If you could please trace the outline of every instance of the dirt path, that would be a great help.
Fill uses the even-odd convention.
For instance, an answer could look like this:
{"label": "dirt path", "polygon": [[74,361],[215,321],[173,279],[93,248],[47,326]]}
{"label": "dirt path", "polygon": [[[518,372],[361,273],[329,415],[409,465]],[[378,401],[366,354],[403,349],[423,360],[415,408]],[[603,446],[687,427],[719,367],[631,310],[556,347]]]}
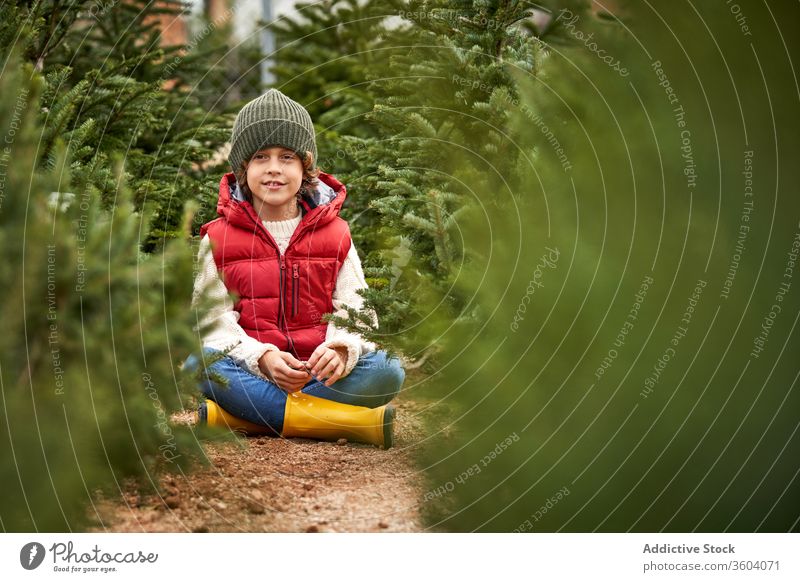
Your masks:
{"label": "dirt path", "polygon": [[283,439],[266,437],[242,439],[240,443],[206,444],[206,452],[213,465],[188,476],[166,477],[162,482],[164,493],[140,496],[133,490],[126,492],[122,502],[97,501],[98,526],[89,531],[138,532],[363,532],[416,532],[424,529],[418,510],[423,485],[410,456],[423,431],[420,412],[424,407],[401,397],[395,401],[398,411],[395,432],[396,447],[385,451],[372,446],[353,443],[340,444],[299,439]]}

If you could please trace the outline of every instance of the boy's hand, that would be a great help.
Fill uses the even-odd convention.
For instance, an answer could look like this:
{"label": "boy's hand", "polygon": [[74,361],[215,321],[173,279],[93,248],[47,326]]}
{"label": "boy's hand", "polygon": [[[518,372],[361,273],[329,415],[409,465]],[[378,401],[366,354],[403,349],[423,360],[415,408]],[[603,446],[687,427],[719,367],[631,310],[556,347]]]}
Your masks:
{"label": "boy's hand", "polygon": [[292,393],[301,390],[311,378],[310,374],[304,369],[304,365],[291,354],[287,352],[273,350],[263,354],[259,360],[259,367],[264,374],[274,383],[287,392]]}
{"label": "boy's hand", "polygon": [[312,375],[321,381],[325,380],[324,385],[329,387],[339,379],[344,372],[347,359],[347,348],[331,348],[319,345],[312,354],[307,363],[307,369],[309,369]]}

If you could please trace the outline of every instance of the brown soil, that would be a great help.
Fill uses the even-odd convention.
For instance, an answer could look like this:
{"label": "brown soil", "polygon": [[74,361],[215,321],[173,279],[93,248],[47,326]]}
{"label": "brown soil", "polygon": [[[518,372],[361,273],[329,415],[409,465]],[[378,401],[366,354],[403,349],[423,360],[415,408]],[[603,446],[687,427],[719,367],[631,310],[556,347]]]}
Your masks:
{"label": "brown soil", "polygon": [[[423,434],[420,413],[425,407],[402,397],[396,401],[395,447],[387,450],[356,443],[336,443],[264,437],[242,439],[235,443],[206,443],[205,450],[212,465],[189,475],[167,476],[161,482],[162,492],[142,496],[133,488],[125,492],[122,501],[98,500],[95,505],[99,525],[89,531],[141,532],[416,532],[424,529],[418,510],[424,486],[410,456]],[[185,413],[184,421],[192,416]]]}

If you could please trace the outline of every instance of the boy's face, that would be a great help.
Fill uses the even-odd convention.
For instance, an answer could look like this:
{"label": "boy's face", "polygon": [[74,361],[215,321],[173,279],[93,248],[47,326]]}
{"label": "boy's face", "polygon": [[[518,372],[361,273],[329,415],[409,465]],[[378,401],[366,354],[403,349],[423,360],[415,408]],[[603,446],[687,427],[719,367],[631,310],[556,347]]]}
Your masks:
{"label": "boy's face", "polygon": [[297,213],[295,197],[301,186],[303,175],[303,164],[299,155],[292,150],[284,147],[274,146],[257,151],[247,164],[246,171],[247,183],[253,195],[253,205],[262,220],[284,220],[295,217]]}

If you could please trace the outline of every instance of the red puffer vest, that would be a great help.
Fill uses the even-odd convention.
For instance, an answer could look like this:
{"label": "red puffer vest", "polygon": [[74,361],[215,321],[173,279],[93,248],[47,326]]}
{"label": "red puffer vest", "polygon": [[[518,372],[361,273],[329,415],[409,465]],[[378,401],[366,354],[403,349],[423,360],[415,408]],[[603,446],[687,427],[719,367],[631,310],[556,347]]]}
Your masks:
{"label": "red puffer vest", "polygon": [[330,188],[323,187],[311,197],[304,196],[301,201],[303,215],[300,223],[293,234],[283,255],[249,202],[239,199],[234,174],[229,172],[221,179],[217,212],[220,217],[202,226],[201,236],[209,235],[216,265],[227,288],[238,297],[233,308],[240,313],[239,324],[248,335],[262,342],[273,344],[302,360],[308,359],[316,347],[325,340],[328,323],[321,321],[322,314],[333,312],[332,298],[338,274],[351,246],[349,226],[338,214],[347,195],[344,185],[331,175],[320,172],[319,180]]}

